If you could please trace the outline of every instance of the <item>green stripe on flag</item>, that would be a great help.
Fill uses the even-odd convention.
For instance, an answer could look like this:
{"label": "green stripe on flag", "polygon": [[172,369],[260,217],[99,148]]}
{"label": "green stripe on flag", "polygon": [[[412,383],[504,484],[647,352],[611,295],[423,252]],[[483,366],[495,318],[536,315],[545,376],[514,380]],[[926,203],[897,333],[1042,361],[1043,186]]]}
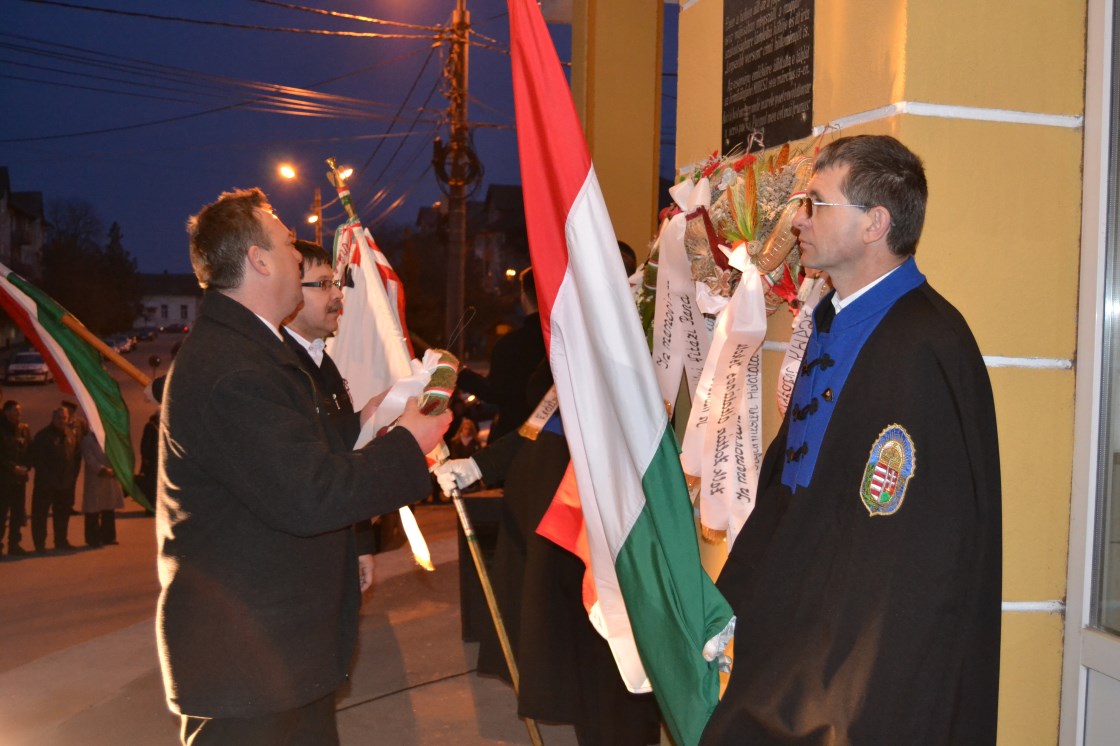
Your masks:
{"label": "green stripe on flag", "polygon": [[701,654],[704,644],[723,629],[732,615],[731,608],[702,567],[692,509],[679,460],[676,437],[666,424],[656,452],[641,481],[647,502],[622,546],[616,560],[616,571],[638,649],[669,730],[679,744],[696,744],[719,698],[718,664],[705,662]]}
{"label": "green stripe on flag", "polygon": [[101,422],[105,435],[104,449],[106,456],[125,492],[146,509],[153,510],[151,505],[134,481],[133,472],[135,463],[129,435],[130,420],[128,410],[121,395],[119,385],[102,366],[99,353],[64,324],[61,319],[68,313],[50,297],[12,271],[6,279],[37,303],[36,320],[61,348],[80,380],[69,384],[83,386],[96,406],[97,413],[85,413],[87,417],[95,414]]}

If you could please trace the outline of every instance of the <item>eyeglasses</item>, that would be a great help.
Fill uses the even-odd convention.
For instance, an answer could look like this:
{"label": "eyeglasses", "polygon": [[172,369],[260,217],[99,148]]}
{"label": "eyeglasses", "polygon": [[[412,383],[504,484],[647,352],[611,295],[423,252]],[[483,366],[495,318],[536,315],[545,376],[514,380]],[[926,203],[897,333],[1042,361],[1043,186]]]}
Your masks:
{"label": "eyeglasses", "polygon": [[870,205],[847,203],[833,203],[814,200],[806,194],[796,194],[791,196],[790,202],[797,201],[799,209],[803,207],[806,210],[807,216],[812,217],[815,208],[825,206],[848,207],[864,209],[870,209]]}
{"label": "eyeglasses", "polygon": [[323,280],[301,282],[301,287],[313,287],[321,289],[326,289],[333,286],[341,290],[343,286],[342,280],[323,279]]}

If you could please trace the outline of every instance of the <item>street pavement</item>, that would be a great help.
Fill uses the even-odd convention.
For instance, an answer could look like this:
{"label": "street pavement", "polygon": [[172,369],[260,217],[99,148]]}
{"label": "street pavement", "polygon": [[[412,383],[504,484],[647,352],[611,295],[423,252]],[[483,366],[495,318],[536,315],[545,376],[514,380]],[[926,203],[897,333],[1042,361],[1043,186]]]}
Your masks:
{"label": "street pavement", "polygon": [[[154,612],[159,590],[155,567],[154,520],[128,499],[117,516],[119,545],[0,559],[0,746],[173,746],[178,743],[178,720],[166,708],[155,645]],[[376,582],[363,603],[359,646],[350,681],[340,694],[337,709],[342,744],[430,745],[434,744],[531,744],[524,723],[517,718],[514,694],[505,683],[475,675],[477,644],[461,642],[458,555],[455,513],[449,505],[422,505],[416,510],[437,570],[430,573],[416,567],[406,546],[376,556]],[[5,386],[3,397],[21,400],[24,418],[34,432],[44,426],[63,395],[52,386]],[[156,405],[144,401],[141,386],[114,371],[132,414],[133,445],[138,446],[140,430]],[[150,374],[146,361],[152,353],[162,357],[159,373],[166,372],[170,347],[179,337],[167,336],[142,346],[128,357]],[[540,725],[545,745],[572,746],[577,742],[570,726]],[[70,542],[81,545],[81,516],[71,519]],[[24,548],[32,546],[25,530]]]}
{"label": "street pavement", "polygon": [[[0,744],[6,746],[116,746],[133,744],[172,746],[178,742],[178,720],[166,709],[155,646],[153,614],[158,591],[154,560],[154,521],[131,503],[118,520],[120,545],[3,559],[0,566]],[[375,584],[362,608],[359,649],[350,680],[337,705],[342,744],[413,744],[531,744],[525,725],[517,718],[514,696],[506,684],[474,674],[478,645],[460,640],[458,556],[454,509],[447,505],[423,505],[415,511],[429,543],[437,571],[428,573],[415,565],[406,546],[377,556]],[[551,746],[570,746],[576,742],[571,727],[541,725],[543,741]]]}

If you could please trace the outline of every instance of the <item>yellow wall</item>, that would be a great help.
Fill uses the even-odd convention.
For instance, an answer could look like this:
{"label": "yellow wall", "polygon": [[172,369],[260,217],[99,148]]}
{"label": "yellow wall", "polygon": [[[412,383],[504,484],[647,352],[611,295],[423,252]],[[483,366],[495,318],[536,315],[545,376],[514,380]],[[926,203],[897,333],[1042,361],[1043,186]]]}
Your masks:
{"label": "yellow wall", "polygon": [[[927,225],[916,258],[930,282],[965,314],[985,355],[1007,357],[1007,367],[990,367],[1000,432],[1004,495],[1004,600],[1012,602],[1064,600],[1073,448],[1074,370],[1031,367],[1030,359],[1073,361],[1075,354],[1081,207],[1081,128],[1063,126],[1083,112],[1085,1],[1022,0],[865,0],[816,3],[813,126],[893,106],[940,105],[934,116],[901,112],[845,128],[842,134],[875,133],[896,135],[925,160],[930,186]],[[1062,618],[1042,612],[1004,612],[1000,718],[1000,744],[1049,744],[1057,742],[1062,646]],[[680,11],[677,167],[701,159],[720,144],[721,64],[722,0],[697,0]],[[770,319],[771,339],[788,339],[789,314],[783,309]],[[767,352],[765,366],[770,387],[780,353]],[[1067,117],[1041,123],[1017,123],[1022,115]],[[769,411],[765,427],[768,436],[777,429],[777,412]]]}
{"label": "yellow wall", "polygon": [[627,242],[642,256],[656,223],[656,213],[660,143],[662,35],[662,5],[648,0],[575,0],[573,7],[572,89],[601,187],[618,238]]}

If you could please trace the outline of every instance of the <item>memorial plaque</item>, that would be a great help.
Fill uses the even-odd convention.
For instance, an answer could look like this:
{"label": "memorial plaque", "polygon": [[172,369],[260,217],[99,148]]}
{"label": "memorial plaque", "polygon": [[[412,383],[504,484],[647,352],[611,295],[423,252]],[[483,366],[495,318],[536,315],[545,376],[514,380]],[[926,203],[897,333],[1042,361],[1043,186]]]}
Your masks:
{"label": "memorial plaque", "polygon": [[812,128],[814,11],[814,0],[724,0],[723,106],[722,111],[722,151],[726,153],[736,146],[742,146],[750,152],[808,136]]}

